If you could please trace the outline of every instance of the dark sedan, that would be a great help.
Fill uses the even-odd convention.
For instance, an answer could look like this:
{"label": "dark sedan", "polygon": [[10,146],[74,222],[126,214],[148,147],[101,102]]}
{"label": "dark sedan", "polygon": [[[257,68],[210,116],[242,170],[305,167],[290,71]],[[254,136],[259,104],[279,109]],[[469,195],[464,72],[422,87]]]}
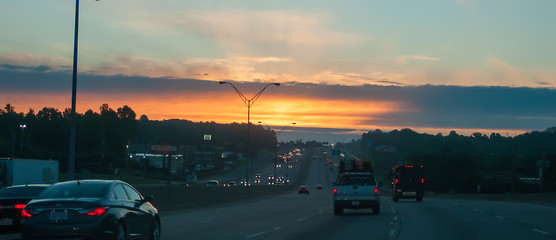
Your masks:
{"label": "dark sedan", "polygon": [[140,193],[127,183],[117,180],[82,180],[80,181],[71,181],[54,184],[33,200],[26,205],[22,212],[21,233],[22,239],[31,239],[48,238],[52,239],[65,238],[108,239],[122,240],[127,239],[150,239],[159,240],[161,231],[158,210],[151,205],[152,197],[143,197]]}
{"label": "dark sedan", "polygon": [[298,194],[304,193],[309,194],[309,187],[304,185],[300,186],[298,190]]}
{"label": "dark sedan", "polygon": [[39,194],[50,185],[44,184],[30,184],[26,185],[20,185],[8,187],[0,190],[0,233],[18,232],[20,227],[21,213],[26,204]]}

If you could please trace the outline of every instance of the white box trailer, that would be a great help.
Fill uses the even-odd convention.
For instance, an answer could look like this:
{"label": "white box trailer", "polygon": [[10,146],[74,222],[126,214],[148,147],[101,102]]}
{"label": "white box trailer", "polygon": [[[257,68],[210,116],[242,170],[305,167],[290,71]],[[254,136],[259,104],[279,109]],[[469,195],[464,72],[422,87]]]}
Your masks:
{"label": "white box trailer", "polygon": [[50,184],[58,182],[59,174],[58,161],[52,160],[44,160],[13,158],[0,158],[0,180],[3,186],[7,186],[27,184]]}

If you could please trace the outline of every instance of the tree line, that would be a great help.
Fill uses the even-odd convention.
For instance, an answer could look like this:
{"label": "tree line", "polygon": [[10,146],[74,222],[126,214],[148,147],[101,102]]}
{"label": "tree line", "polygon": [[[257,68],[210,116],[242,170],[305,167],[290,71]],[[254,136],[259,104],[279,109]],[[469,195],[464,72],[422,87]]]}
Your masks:
{"label": "tree line", "polygon": [[410,129],[394,130],[390,132],[384,132],[380,130],[370,131],[362,135],[361,139],[345,144],[339,144],[339,147],[346,148],[360,156],[371,159],[378,174],[391,178],[391,168],[397,164],[403,164],[424,165],[426,185],[430,191],[447,191],[451,189],[461,192],[477,192],[477,185],[481,185],[482,192],[517,192],[538,191],[539,184],[526,184],[522,179],[533,179],[539,177],[539,169],[543,169],[546,189],[556,190],[556,130],[555,126],[542,131],[534,131],[511,137],[505,137],[496,132],[488,135],[477,132],[467,136],[461,135],[454,131],[445,136],[440,133],[436,135],[418,133]]}
{"label": "tree line", "polygon": [[[227,151],[245,152],[247,139],[247,124],[234,123],[228,124],[220,124],[213,122],[195,122],[184,120],[175,120],[153,121],[143,114],[138,120],[136,114],[131,107],[125,105],[114,110],[107,104],[102,104],[97,112],[90,109],[83,113],[76,113],[77,126],[76,135],[76,170],[87,169],[92,171],[109,173],[125,164],[125,160],[129,159],[130,147],[138,143],[146,145],[189,145],[205,147],[219,147]],[[45,107],[37,112],[31,109],[26,113],[16,111],[14,106],[7,104],[4,108],[0,110],[0,157],[9,157],[58,160],[61,172],[67,170],[68,151],[69,147],[70,109],[66,109],[62,112],[55,108]],[[274,132],[259,125],[251,125],[251,152],[255,153],[262,148],[273,150],[276,143]],[[210,134],[212,138],[209,143],[202,137]]]}

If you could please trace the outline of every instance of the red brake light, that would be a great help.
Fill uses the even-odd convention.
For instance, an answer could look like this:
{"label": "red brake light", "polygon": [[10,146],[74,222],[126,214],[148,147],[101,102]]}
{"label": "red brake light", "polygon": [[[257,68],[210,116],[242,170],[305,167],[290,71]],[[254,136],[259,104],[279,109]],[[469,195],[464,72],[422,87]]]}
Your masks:
{"label": "red brake light", "polygon": [[85,214],[89,216],[101,216],[110,208],[106,207],[96,207],[98,208],[91,209],[87,212],[82,214]]}
{"label": "red brake light", "polygon": [[23,208],[27,205],[23,204],[16,204],[15,207],[17,209],[25,209]]}
{"label": "red brake light", "polygon": [[398,183],[398,179],[395,179],[395,183],[397,184]]}
{"label": "red brake light", "polygon": [[336,196],[337,194],[337,190],[335,187],[333,190],[333,195]]}
{"label": "red brake light", "polygon": [[374,195],[377,196],[378,194],[378,188],[375,188],[374,191]]}
{"label": "red brake light", "polygon": [[33,216],[24,209],[22,209],[21,216],[23,218],[29,218]]}
{"label": "red brake light", "polygon": [[424,183],[424,179],[421,179],[421,183]]}

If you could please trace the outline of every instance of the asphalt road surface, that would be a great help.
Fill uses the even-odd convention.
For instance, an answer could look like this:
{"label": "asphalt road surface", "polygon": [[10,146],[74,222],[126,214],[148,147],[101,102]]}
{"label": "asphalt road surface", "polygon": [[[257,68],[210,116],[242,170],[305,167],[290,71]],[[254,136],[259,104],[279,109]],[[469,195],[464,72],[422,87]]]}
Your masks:
{"label": "asphalt road surface", "polygon": [[[381,200],[381,214],[375,216],[371,210],[345,210],[345,215],[333,216],[332,206],[331,185],[336,173],[319,161],[315,161],[311,166],[307,184],[310,188],[310,195],[300,195],[295,191],[280,195],[191,209],[162,213],[162,240],[183,239],[219,240],[228,239],[349,239],[413,239],[467,239],[556,239],[556,208],[520,203],[470,200],[440,199],[425,198],[422,203],[411,200],[401,200],[395,203],[385,195]],[[18,235],[2,235],[0,239],[17,239]],[[316,184],[323,184],[324,190],[315,190]]]}

